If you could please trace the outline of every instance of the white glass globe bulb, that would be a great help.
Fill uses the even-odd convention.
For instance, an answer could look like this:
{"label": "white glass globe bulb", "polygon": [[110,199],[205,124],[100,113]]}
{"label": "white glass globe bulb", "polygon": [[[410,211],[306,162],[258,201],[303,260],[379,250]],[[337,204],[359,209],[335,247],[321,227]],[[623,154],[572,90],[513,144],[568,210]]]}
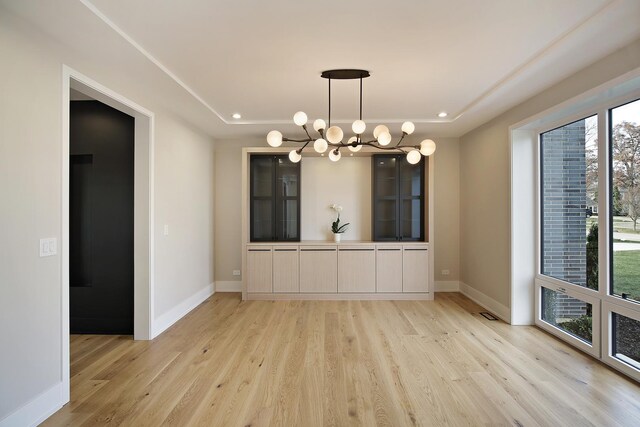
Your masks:
{"label": "white glass globe bulb", "polygon": [[352,125],[352,129],[355,134],[359,135],[363,134],[366,128],[366,125],[364,121],[360,120],[355,120]]}
{"label": "white glass globe bulb", "polygon": [[337,150],[331,150],[331,152],[329,154],[329,159],[334,162],[337,162],[341,157],[341,153],[340,151],[336,149]]}
{"label": "white glass globe bulb", "polygon": [[320,119],[318,119],[314,121],[313,126],[314,130],[320,132],[318,131],[323,130],[326,128],[326,124],[324,120]]}
{"label": "white glass globe bulb", "polygon": [[390,143],[392,138],[390,133],[387,131],[379,134],[378,139],[377,137],[378,142],[381,146],[385,146],[389,144]]}
{"label": "white glass globe bulb", "polygon": [[322,138],[318,138],[314,143],[314,150],[318,153],[323,153],[327,150],[328,146],[328,145],[327,141]]}
{"label": "white glass globe bulb", "polygon": [[421,155],[420,151],[419,151],[415,149],[410,151],[409,151],[406,156],[407,161],[411,164],[416,164],[420,162],[422,156]]}
{"label": "white glass globe bulb", "polygon": [[274,130],[269,132],[267,136],[267,140],[268,144],[272,147],[279,147],[282,143],[282,137],[283,139],[282,133],[276,130]]}
{"label": "white glass globe bulb", "polygon": [[356,152],[360,151],[362,147],[363,146],[359,144],[354,146],[352,144],[357,141],[357,139],[354,135],[354,137],[351,137],[348,141],[348,148],[350,151],[355,153]]}
{"label": "white glass globe bulb", "polygon": [[408,121],[403,123],[401,128],[402,132],[403,132],[409,135],[413,133],[415,129],[415,125],[412,122]]}
{"label": "white glass globe bulb", "polygon": [[420,153],[425,156],[428,156],[434,153],[436,149],[436,145],[434,141],[429,139],[424,139],[420,144]]}
{"label": "white glass globe bulb", "polygon": [[300,111],[296,113],[295,114],[293,119],[295,124],[299,126],[302,126],[306,124],[308,119],[306,114],[304,112]]}
{"label": "white glass globe bulb", "polygon": [[330,142],[336,144],[341,142],[343,138],[343,132],[341,128],[337,126],[332,126],[326,130],[326,139]]}
{"label": "white glass globe bulb", "polygon": [[295,150],[291,150],[289,154],[289,160],[294,163],[296,163],[300,161],[302,156]]}
{"label": "white glass globe bulb", "polygon": [[387,126],[383,125],[379,125],[375,127],[373,132],[374,138],[376,138],[377,139],[380,134],[384,132],[389,132],[389,130]]}

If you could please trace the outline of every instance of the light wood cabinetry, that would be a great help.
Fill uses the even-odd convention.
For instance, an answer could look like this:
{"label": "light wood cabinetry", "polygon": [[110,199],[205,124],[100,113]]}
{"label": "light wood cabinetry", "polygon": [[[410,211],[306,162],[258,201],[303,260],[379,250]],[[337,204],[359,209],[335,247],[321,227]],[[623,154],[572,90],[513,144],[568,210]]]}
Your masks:
{"label": "light wood cabinetry", "polygon": [[299,281],[299,251],[297,246],[275,246],[273,249],[273,293],[296,293],[300,292]]}
{"label": "light wood cabinetry", "polygon": [[376,292],[376,267],[375,246],[373,245],[342,245],[338,247],[338,292],[345,293],[359,293]]}
{"label": "light wood cabinetry", "polygon": [[322,245],[318,246],[300,246],[300,293],[337,293],[337,247],[334,245],[331,246]]}
{"label": "light wood cabinetry", "polygon": [[251,243],[247,245],[244,290],[247,299],[433,299],[433,284],[429,266],[430,262],[429,244],[425,242],[339,242],[292,242]]}
{"label": "light wood cabinetry", "polygon": [[376,291],[380,293],[399,293],[403,291],[403,256],[402,247],[398,245],[378,245],[376,252]]}
{"label": "light wood cabinetry", "polygon": [[251,293],[269,293],[273,292],[272,281],[272,270],[273,266],[272,253],[272,248],[267,246],[250,246],[247,247],[247,291]]}
{"label": "light wood cabinetry", "polygon": [[403,245],[403,292],[409,293],[429,292],[429,262],[427,245],[421,244],[415,244],[413,245]]}

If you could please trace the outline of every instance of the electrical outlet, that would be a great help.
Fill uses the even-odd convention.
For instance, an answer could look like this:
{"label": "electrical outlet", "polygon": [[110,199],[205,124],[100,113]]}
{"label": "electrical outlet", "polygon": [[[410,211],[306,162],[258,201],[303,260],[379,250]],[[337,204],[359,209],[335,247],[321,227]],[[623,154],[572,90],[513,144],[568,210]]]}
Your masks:
{"label": "electrical outlet", "polygon": [[240,270],[233,270],[232,272],[233,276],[240,276],[241,274]]}
{"label": "electrical outlet", "polygon": [[169,227],[166,223],[163,228],[163,234],[166,236],[170,235],[169,234]]}
{"label": "electrical outlet", "polygon": [[450,271],[447,269],[443,269],[445,270],[441,270],[441,274],[444,276],[446,276],[450,274]]}

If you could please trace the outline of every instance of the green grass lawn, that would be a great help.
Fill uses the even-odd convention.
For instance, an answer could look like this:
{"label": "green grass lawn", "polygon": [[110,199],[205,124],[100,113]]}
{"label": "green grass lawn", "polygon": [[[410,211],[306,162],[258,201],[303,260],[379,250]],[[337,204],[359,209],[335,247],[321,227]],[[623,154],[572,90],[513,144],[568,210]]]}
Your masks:
{"label": "green grass lawn", "polygon": [[[615,216],[613,219],[613,227],[615,232],[628,233],[636,234],[640,234],[640,222],[639,220],[637,230],[633,230],[633,223],[628,217],[624,216]],[[598,220],[598,216],[594,214],[593,216],[586,218],[586,225],[587,233],[592,224],[597,224]]]}
{"label": "green grass lawn", "polygon": [[614,293],[619,294],[626,293],[631,298],[640,302],[640,251],[619,251],[614,253]]}

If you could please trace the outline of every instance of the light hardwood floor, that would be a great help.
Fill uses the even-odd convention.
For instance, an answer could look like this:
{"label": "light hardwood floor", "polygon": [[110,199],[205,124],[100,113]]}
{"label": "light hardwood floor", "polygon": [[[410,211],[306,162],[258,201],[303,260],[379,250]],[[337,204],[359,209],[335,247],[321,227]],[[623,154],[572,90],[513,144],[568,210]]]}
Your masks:
{"label": "light hardwood floor", "polygon": [[238,294],[216,294],[155,340],[146,342],[118,336],[73,336],[71,340],[71,402],[46,421],[45,426],[147,425],[206,426],[426,425],[605,426],[640,426],[640,385],[534,327],[512,327],[500,321],[489,322],[478,314],[481,308],[459,294],[438,294],[435,301],[253,301],[241,302]]}

